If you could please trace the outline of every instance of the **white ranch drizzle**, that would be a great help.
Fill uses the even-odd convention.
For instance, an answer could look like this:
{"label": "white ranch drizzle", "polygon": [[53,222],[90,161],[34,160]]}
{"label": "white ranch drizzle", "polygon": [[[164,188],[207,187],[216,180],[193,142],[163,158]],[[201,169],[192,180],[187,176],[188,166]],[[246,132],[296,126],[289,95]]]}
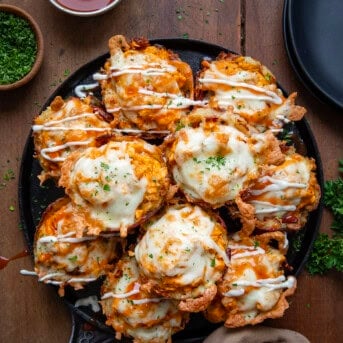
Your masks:
{"label": "white ranch drizzle", "polygon": [[104,132],[109,131],[111,130],[108,128],[87,127],[69,127],[71,128],[61,126],[45,127],[42,125],[34,125],[33,124],[32,129],[34,132],[41,131],[70,131],[74,130],[87,131]]}
{"label": "white ranch drizzle", "polygon": [[106,111],[109,113],[113,113],[118,112],[123,108],[120,107],[116,107],[118,108],[110,108],[108,109],[107,107]]}
{"label": "white ranch drizzle", "polygon": [[64,144],[51,147],[47,148],[43,148],[40,152],[41,156],[47,160],[51,161],[52,162],[61,162],[65,161],[66,157],[58,157],[52,158],[46,153],[56,152],[70,147],[77,146],[87,145],[92,142],[90,141],[92,140],[88,140],[86,141],[79,141],[69,142]]}
{"label": "white ranch drizzle", "polygon": [[101,298],[103,300],[109,298],[114,298],[123,299],[136,294],[140,293],[140,287],[141,285],[139,283],[135,282],[134,287],[130,292],[118,294],[119,293],[109,292],[105,293]]}
{"label": "white ranch drizzle", "polygon": [[259,247],[255,247],[253,251],[245,252],[234,254],[231,255],[231,260],[236,259],[242,258],[245,257],[258,255],[263,254],[265,254],[265,250]]}
{"label": "white ranch drizzle", "polygon": [[[265,100],[275,104],[282,104],[282,99],[275,93],[271,91],[265,89],[248,83],[232,81],[225,77],[225,79],[223,78],[217,79],[219,78],[202,78],[198,80],[201,83],[208,83],[221,84],[230,86],[235,87],[239,87],[251,89],[258,92],[263,93],[267,95],[267,97],[262,99],[259,99],[260,96],[253,96],[252,94],[250,99],[263,100]],[[242,100],[243,98],[245,96],[242,96]],[[268,100],[265,99],[267,98]]]}
{"label": "white ranch drizzle", "polygon": [[52,120],[42,125],[34,125],[32,126],[32,130],[35,132],[41,130],[41,128],[44,128],[49,127],[55,124],[58,124],[71,121],[77,120],[83,118],[96,116],[95,115],[94,113],[83,113],[81,114],[65,118],[58,120]]}
{"label": "white ranch drizzle", "polygon": [[77,278],[79,277],[75,277],[73,278],[72,278],[66,281],[69,283],[84,282],[89,283],[87,282],[91,282],[97,280],[97,278],[95,277],[83,278],[81,277]]}
{"label": "white ranch drizzle", "polygon": [[115,236],[119,236],[119,233],[100,234],[98,238],[98,236],[89,236],[77,238],[68,236],[76,234],[74,233],[76,232],[71,232],[65,235],[51,236],[45,236],[40,238],[37,242],[37,244],[52,243],[58,242],[65,243],[78,243],[86,241],[96,240],[100,237],[109,238]]}
{"label": "white ranch drizzle", "polygon": [[249,202],[249,203],[253,205],[261,205],[266,207],[268,208],[264,208],[257,210],[255,210],[255,214],[273,213],[283,211],[292,211],[296,210],[296,206],[294,205],[276,205],[269,202],[267,202],[254,200]]}
{"label": "white ranch drizzle", "polygon": [[110,77],[106,74],[97,73],[93,74],[93,79],[97,81],[105,80],[109,78]]}
{"label": "white ranch drizzle", "polygon": [[[48,278],[58,276],[62,276],[60,275],[56,275],[61,273],[50,273],[52,274],[48,274],[40,278],[38,281],[43,281],[48,284],[59,285],[60,285],[66,282],[67,283],[85,282],[86,283],[95,281],[98,278],[94,277],[85,278],[79,277],[74,277],[69,279],[65,281],[46,280]],[[20,274],[22,275],[29,276],[38,276],[37,272],[25,270],[20,270]]]}
{"label": "white ranch drizzle", "polygon": [[64,284],[63,283],[63,281],[61,281],[49,280],[44,283],[49,284],[51,284],[56,286]]}
{"label": "white ranch drizzle", "polygon": [[65,275],[65,274],[58,272],[54,273],[51,273],[47,274],[37,280],[41,282],[49,279],[52,279],[57,276],[61,276]]}
{"label": "white ranch drizzle", "polygon": [[270,191],[272,192],[279,191],[283,190],[287,188],[306,188],[307,186],[306,184],[300,183],[289,182],[285,180],[276,179],[269,176],[265,176],[261,178],[257,181],[262,182],[262,183],[266,181],[271,182],[271,184],[267,186],[260,190],[252,190],[250,191],[252,195],[259,195]]}
{"label": "white ranch drizzle", "polygon": [[79,299],[75,302],[75,307],[86,306],[91,306],[93,312],[97,312],[101,310],[99,303],[98,305],[98,300],[97,296],[93,295],[94,296],[91,296]]}
{"label": "white ranch drizzle", "polygon": [[[177,101],[176,108],[183,108],[191,106],[206,106],[208,103],[208,101],[203,101],[193,100],[176,94],[165,92],[157,92],[146,89],[140,88],[138,91],[138,93],[146,95],[149,95],[161,98],[169,98],[174,99]],[[167,108],[174,108],[175,106],[172,101],[171,103],[167,105]]]}
{"label": "white ranch drizzle", "polygon": [[[160,64],[155,62],[156,63],[139,64],[131,64],[127,67],[123,68],[119,68],[116,66],[112,66],[111,65],[110,70],[116,70],[133,69],[140,69],[144,66],[149,67],[156,67],[160,66]],[[170,68],[172,68],[171,66]]]}
{"label": "white ranch drizzle", "polygon": [[[292,288],[295,282],[295,278],[293,276],[289,276],[286,281],[286,279],[284,275],[275,278],[259,279],[254,281],[240,280],[235,281],[234,283],[236,286],[249,287],[261,288],[262,287],[268,288],[270,291],[285,288]],[[239,297],[245,293],[244,289],[238,288],[239,289],[229,291],[223,294],[223,296],[232,297]]]}
{"label": "white ranch drizzle", "polygon": [[77,97],[81,98],[85,98],[87,95],[87,93],[83,91],[86,91],[91,90],[97,88],[99,85],[100,84],[96,82],[96,83],[87,84],[79,85],[75,87],[74,92],[77,96]]}
{"label": "white ranch drizzle", "polygon": [[146,298],[142,299],[132,300],[132,303],[136,305],[139,305],[149,303],[157,303],[163,300],[165,300],[165,298]]}
{"label": "white ranch drizzle", "polygon": [[21,271],[20,269],[20,273],[21,275],[30,276],[37,276],[37,273],[36,272],[23,269]]}
{"label": "white ranch drizzle", "polygon": [[160,76],[174,71],[174,68],[172,71],[171,68],[156,68],[138,69],[134,69],[128,68],[126,69],[121,69],[118,71],[113,72],[109,75],[112,77],[115,77],[128,74],[140,74],[144,76]]}

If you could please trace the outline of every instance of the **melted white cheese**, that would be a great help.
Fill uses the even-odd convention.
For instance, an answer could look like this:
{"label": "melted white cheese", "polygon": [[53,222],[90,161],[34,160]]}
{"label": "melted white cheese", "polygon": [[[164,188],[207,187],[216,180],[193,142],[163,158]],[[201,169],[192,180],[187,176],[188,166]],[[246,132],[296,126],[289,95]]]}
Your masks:
{"label": "melted white cheese", "polygon": [[[208,134],[201,128],[184,128],[179,131],[177,143],[175,149],[175,156],[176,164],[173,170],[173,175],[175,180],[187,194],[196,199],[201,199],[213,205],[219,206],[230,200],[234,199],[241,189],[248,178],[255,173],[256,167],[253,154],[245,136],[233,127],[221,125],[216,132]],[[222,143],[223,136],[228,142]],[[223,185],[218,190],[218,183]],[[221,151],[227,151],[227,153],[221,153]]]}
{"label": "melted white cheese", "polygon": [[[164,215],[149,226],[145,234],[135,249],[135,256],[144,274],[157,278],[170,277],[174,277],[178,276],[178,285],[188,285],[198,280],[210,280],[214,282],[221,275],[216,271],[215,264],[216,257],[222,258],[229,265],[229,261],[224,250],[215,243],[210,236],[215,224],[208,215],[207,215],[198,207],[185,206],[182,209],[170,207]],[[210,253],[209,249],[214,249],[216,254]]]}
{"label": "melted white cheese", "polygon": [[78,205],[88,206],[91,217],[100,220],[106,228],[117,230],[123,227],[127,227],[135,223],[135,213],[137,208],[143,200],[146,189],[147,182],[145,178],[137,179],[133,165],[130,158],[126,152],[126,142],[111,142],[97,149],[97,157],[93,159],[92,155],[94,148],[90,148],[84,152],[75,164],[70,173],[70,183],[76,192],[73,195],[74,200]]}

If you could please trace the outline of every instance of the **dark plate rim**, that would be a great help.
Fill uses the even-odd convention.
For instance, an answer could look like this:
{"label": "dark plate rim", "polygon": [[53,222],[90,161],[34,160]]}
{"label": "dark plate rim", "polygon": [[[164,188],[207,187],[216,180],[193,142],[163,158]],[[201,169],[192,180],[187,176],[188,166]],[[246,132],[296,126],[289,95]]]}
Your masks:
{"label": "dark plate rim", "polygon": [[285,49],[288,57],[289,62],[299,80],[303,85],[316,99],[322,103],[330,100],[322,98],[324,95],[318,90],[306,76],[303,72],[295,56],[294,49],[289,37],[290,33],[289,32],[288,15],[289,5],[289,0],[285,0],[284,3],[282,17],[282,31]]}
{"label": "dark plate rim", "polygon": [[296,23],[292,14],[295,9],[294,8],[295,4],[300,4],[301,2],[308,1],[308,8],[315,4],[310,0],[285,0],[285,6],[287,6],[287,11],[284,11],[288,25],[287,24],[288,32],[288,40],[287,40],[292,47],[293,54],[299,68],[306,78],[310,82],[312,86],[311,88],[315,88],[326,101],[335,106],[343,110],[343,101],[338,99],[327,90],[321,83],[317,81],[313,78],[311,70],[310,71],[306,64],[306,59],[302,57],[300,53],[298,47],[297,49],[298,44],[304,45],[304,41],[299,42],[295,33],[294,30]]}

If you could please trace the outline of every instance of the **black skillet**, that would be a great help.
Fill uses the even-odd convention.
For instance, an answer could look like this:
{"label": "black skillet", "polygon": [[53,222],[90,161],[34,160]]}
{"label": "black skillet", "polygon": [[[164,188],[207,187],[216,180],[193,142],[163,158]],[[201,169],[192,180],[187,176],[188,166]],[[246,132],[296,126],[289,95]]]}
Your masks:
{"label": "black skillet", "polygon": [[[38,176],[41,170],[39,163],[33,157],[34,150],[33,141],[30,133],[23,152],[19,182],[19,199],[20,213],[23,229],[28,247],[32,251],[35,229],[45,208],[52,202],[64,194],[63,190],[56,187],[54,183],[50,181],[46,182],[43,187],[39,185]],[[68,288],[64,298],[60,298],[71,308],[73,316],[73,328],[70,343],[80,342],[85,343],[114,342],[114,331],[106,325],[104,316],[99,313],[95,313],[88,307],[75,307],[75,300],[93,295],[99,295],[101,280],[86,286],[84,290],[76,291]],[[181,59],[190,64],[195,74],[199,69],[201,60],[205,58],[214,59],[222,51],[229,52],[224,48],[204,42],[184,39],[162,39],[150,41],[153,44],[160,44],[178,53]],[[293,269],[291,274],[297,275],[302,268],[307,258],[320,225],[322,207],[321,203],[317,210],[310,213],[307,223],[300,236],[290,238],[290,247],[288,255],[288,262]],[[306,120],[304,119],[294,124],[289,125],[283,133],[292,133],[293,142],[299,152],[314,158],[317,164],[317,176],[321,187],[323,183],[323,175],[321,162],[317,146],[311,130]],[[99,70],[109,56],[108,54],[104,54],[83,66],[69,77],[51,96],[43,106],[42,111],[49,105],[55,96],[59,95],[64,98],[74,95],[74,88],[80,84],[93,83],[92,75]],[[200,342],[218,326],[208,322],[201,315],[195,314],[184,330],[174,336],[174,342],[185,343]],[[298,242],[296,249],[292,242]],[[95,93],[96,97],[101,95]]]}

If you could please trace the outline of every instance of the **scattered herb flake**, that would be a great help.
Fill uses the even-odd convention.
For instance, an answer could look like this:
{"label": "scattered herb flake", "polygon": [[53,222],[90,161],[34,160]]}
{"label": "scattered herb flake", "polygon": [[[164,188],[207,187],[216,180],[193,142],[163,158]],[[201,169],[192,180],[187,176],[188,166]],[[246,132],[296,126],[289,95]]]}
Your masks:
{"label": "scattered herb flake", "polygon": [[68,260],[72,262],[76,262],[78,257],[79,256],[75,255],[73,256],[68,258]]}
{"label": "scattered herb flake", "polygon": [[111,190],[110,185],[106,184],[103,186],[103,190],[108,192],[109,191]]}

